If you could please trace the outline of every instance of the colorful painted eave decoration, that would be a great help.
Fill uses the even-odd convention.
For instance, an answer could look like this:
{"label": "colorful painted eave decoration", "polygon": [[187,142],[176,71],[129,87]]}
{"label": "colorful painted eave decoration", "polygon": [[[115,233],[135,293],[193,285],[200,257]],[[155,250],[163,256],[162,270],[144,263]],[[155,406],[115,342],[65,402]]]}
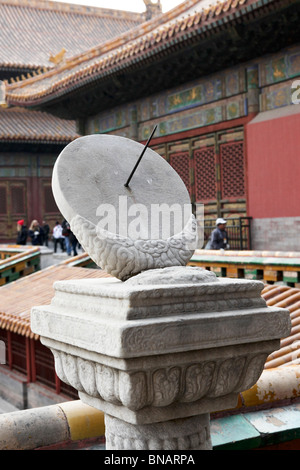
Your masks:
{"label": "colorful painted eave decoration", "polygon": [[[191,0],[186,3],[186,9],[183,11],[183,3],[169,13],[159,16],[159,21],[155,20],[143,24],[134,30],[134,34],[130,31],[116,39],[96,48],[91,49],[85,53],[68,60],[51,70],[15,83],[6,83],[6,101],[8,105],[35,106],[61,96],[93,81],[105,78],[112,74],[125,69],[140,61],[164,52],[168,48],[194,37],[201,38],[213,35],[241,17],[254,14],[267,7],[275,7],[282,1],[278,0],[228,0],[192,14],[188,14],[200,1]],[[295,0],[285,0],[290,4]]]}

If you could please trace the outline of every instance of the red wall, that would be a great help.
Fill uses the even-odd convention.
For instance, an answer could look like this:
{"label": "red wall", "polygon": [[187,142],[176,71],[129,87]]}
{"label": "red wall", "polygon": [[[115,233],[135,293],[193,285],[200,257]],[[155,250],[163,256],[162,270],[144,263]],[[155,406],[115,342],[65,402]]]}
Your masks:
{"label": "red wall", "polygon": [[247,165],[248,209],[248,215],[254,218],[289,217],[300,216],[300,105],[294,105],[299,107],[299,112],[290,115],[261,122],[250,122],[246,127]]}

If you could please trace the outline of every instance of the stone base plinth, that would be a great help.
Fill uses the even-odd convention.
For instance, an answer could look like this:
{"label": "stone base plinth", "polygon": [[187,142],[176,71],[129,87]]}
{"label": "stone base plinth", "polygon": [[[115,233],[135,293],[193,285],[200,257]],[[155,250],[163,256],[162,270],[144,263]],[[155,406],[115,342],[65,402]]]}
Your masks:
{"label": "stone base plinth", "polygon": [[214,274],[199,268],[167,268],[144,273],[124,282],[109,279],[62,281],[55,284],[55,295],[50,306],[37,307],[32,310],[32,330],[54,354],[56,371],[61,380],[78,390],[82,401],[103,411],[107,416],[109,445],[118,450],[122,441],[131,446],[157,446],[161,449],[185,445],[193,449],[209,446],[209,428],[206,417],[209,413],[234,407],[240,392],[248,389],[255,384],[262,372],[266,357],[280,346],[280,339],[290,333],[290,316],[287,310],[267,307],[261,296],[263,283],[256,281],[217,279]]}
{"label": "stone base plinth", "polygon": [[206,414],[189,418],[173,420],[161,423],[142,425],[133,425],[111,416],[105,415],[106,441],[106,450],[181,450],[185,451],[190,450],[211,450],[210,425],[210,421],[209,414]]}

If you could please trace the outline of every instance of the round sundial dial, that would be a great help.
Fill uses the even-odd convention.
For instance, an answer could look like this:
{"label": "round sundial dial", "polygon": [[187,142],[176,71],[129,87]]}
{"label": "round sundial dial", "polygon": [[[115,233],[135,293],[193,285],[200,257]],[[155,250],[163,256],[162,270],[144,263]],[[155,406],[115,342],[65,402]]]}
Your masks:
{"label": "round sundial dial", "polygon": [[151,269],[186,265],[196,247],[197,232],[188,192],[182,180],[166,160],[148,147],[151,136],[145,146],[132,140],[117,136],[96,134],[79,138],[67,145],[58,158],[53,169],[52,187],[55,200],[62,214],[69,223],[73,232],[84,249],[91,257],[97,265],[119,279],[124,280],[143,271]]}

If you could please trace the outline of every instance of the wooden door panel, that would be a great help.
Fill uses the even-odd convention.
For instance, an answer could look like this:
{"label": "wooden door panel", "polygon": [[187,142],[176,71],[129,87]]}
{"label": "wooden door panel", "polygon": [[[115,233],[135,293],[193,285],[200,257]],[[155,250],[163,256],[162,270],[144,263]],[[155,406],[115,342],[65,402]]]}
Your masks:
{"label": "wooden door panel", "polygon": [[0,181],[0,241],[15,241],[17,232],[16,228],[17,220],[24,219],[26,225],[28,223],[27,218],[27,184],[26,180],[13,180],[11,181]]}

